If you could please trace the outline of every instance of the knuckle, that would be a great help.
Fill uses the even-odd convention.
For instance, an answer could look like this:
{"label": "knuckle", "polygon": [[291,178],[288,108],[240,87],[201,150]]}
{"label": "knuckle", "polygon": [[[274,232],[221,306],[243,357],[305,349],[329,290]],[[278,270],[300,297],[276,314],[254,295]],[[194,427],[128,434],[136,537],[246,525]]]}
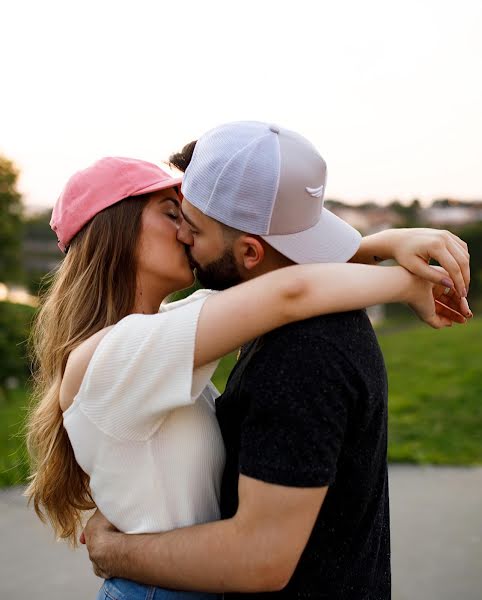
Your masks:
{"label": "knuckle", "polygon": [[93,563],[91,564],[97,565],[97,557],[95,552],[93,548],[88,548],[88,550],[89,560]]}

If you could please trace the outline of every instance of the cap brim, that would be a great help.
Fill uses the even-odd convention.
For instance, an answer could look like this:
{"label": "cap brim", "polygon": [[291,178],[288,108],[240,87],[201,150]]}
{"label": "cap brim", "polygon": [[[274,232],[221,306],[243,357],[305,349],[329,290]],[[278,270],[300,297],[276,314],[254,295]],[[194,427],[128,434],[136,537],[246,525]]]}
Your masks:
{"label": "cap brim", "polygon": [[182,182],[182,177],[177,178],[172,178],[166,179],[150,185],[146,187],[131,194],[131,196],[136,196],[171,188],[173,187],[180,186]]}
{"label": "cap brim", "polygon": [[347,262],[357,251],[360,245],[362,237],[360,233],[343,220],[323,207],[320,219],[316,225],[302,232],[283,235],[266,235],[261,236],[265,241],[285,256],[297,263],[314,263]]}

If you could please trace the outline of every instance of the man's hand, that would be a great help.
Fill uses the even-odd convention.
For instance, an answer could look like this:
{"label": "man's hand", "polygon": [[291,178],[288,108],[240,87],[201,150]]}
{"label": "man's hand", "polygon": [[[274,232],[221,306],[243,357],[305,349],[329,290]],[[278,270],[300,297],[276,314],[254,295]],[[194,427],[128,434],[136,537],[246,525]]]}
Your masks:
{"label": "man's hand", "polygon": [[96,510],[94,514],[87,523],[80,537],[80,542],[86,545],[89,553],[89,557],[92,563],[94,572],[97,576],[106,579],[112,577],[113,573],[110,572],[109,565],[109,556],[107,550],[107,542],[111,540],[112,535],[119,534],[118,530],[105,518],[99,510]]}
{"label": "man's hand", "polygon": [[241,475],[239,481],[239,507],[235,517],[160,533],[142,534],[125,534],[118,531],[97,511],[86,525],[80,541],[87,545],[95,573],[102,578],[120,577],[155,586],[212,593],[235,592],[253,593],[279,591],[287,584],[307,543],[328,488],[324,487],[287,487],[260,481]]}

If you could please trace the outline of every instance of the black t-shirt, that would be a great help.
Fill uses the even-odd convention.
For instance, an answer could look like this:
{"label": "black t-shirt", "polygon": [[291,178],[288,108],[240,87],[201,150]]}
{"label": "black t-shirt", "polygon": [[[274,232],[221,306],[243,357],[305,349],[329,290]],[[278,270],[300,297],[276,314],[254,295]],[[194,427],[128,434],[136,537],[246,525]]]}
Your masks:
{"label": "black t-shirt", "polygon": [[[308,542],[293,576],[285,589],[270,595],[282,598],[320,598],[334,600],[386,600],[390,598],[390,552],[387,461],[387,385],[384,361],[374,332],[364,310],[313,318],[282,327],[252,342],[244,348],[227,384],[226,390],[217,401],[217,415],[227,452],[226,464],[221,491],[221,511],[223,519],[234,516],[238,505],[238,473],[263,481],[294,487],[330,486]],[[252,600],[265,594],[245,594]]]}

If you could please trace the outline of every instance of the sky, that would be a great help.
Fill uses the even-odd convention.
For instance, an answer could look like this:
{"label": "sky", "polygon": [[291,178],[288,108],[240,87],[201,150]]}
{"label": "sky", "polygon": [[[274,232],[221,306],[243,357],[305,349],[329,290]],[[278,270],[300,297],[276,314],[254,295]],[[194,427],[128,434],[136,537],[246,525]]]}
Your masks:
{"label": "sky", "polygon": [[207,130],[226,121],[259,120],[272,122],[301,132],[316,145],[328,164],[327,197],[353,202],[421,199],[424,204],[435,198],[482,199],[482,4],[479,0],[317,0],[245,0],[241,2],[208,0],[157,1],[65,0],[1,0],[0,152],[13,160],[21,171],[19,187],[29,208],[51,207],[71,174],[105,155],[131,156],[158,162]]}

